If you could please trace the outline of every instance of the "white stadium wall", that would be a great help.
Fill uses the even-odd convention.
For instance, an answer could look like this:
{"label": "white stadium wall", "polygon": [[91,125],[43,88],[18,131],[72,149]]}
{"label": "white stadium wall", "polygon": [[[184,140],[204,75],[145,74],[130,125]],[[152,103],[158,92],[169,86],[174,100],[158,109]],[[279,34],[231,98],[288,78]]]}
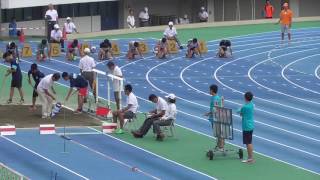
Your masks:
{"label": "white stadium wall", "polygon": [[1,8],[4,9],[20,8],[29,7],[41,6],[45,6],[51,3],[55,4],[56,5],[60,4],[64,4],[83,3],[95,2],[110,1],[119,1],[117,0],[23,0],[1,0]]}

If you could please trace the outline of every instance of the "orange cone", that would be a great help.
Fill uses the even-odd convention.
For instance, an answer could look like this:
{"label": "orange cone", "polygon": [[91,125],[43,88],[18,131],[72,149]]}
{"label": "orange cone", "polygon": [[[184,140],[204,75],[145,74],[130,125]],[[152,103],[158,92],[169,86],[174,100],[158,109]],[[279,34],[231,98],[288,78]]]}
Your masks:
{"label": "orange cone", "polygon": [[19,41],[20,43],[24,43],[25,41],[25,36],[23,28],[21,28],[20,32]]}

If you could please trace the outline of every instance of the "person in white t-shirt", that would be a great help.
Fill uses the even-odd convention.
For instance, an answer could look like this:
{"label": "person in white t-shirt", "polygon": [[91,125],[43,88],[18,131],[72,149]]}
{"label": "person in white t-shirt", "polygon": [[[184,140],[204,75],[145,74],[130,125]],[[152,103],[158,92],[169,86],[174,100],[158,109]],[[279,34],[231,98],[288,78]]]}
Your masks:
{"label": "person in white t-shirt", "polygon": [[50,41],[50,43],[60,43],[61,49],[62,52],[66,51],[64,49],[64,41],[62,31],[61,32],[60,28],[58,24],[56,24],[55,23],[54,28],[51,32]]}
{"label": "person in white t-shirt", "polygon": [[58,73],[54,73],[56,74],[52,74],[48,75],[41,79],[41,80],[38,86],[37,87],[37,92],[40,98],[41,103],[42,107],[42,118],[46,118],[50,117],[50,116],[52,109],[53,104],[52,104],[55,99],[54,94],[56,94],[56,93],[53,87],[55,81],[58,81],[60,78],[60,74]]}
{"label": "person in white t-shirt", "polygon": [[176,42],[180,48],[181,49],[183,49],[183,47],[180,42],[177,36],[178,34],[175,27],[173,27],[173,23],[171,20],[168,24],[169,27],[166,28],[163,34],[166,39],[168,40],[172,40],[176,41]]}
{"label": "person in white t-shirt", "polygon": [[144,10],[139,13],[140,27],[144,27],[149,26],[149,18],[150,18],[149,16],[148,7],[144,7]]}
{"label": "person in white t-shirt", "polygon": [[[121,81],[116,79],[113,79],[113,88],[114,94],[117,110],[121,109],[120,108],[120,101],[121,91],[123,91],[123,89]],[[111,61],[110,60],[107,64],[108,69],[109,69],[111,74],[118,77],[123,78],[123,75],[121,69],[117,66]]]}
{"label": "person in white t-shirt", "polygon": [[186,14],[182,17],[184,18],[179,18],[180,25],[181,24],[189,24],[190,22],[190,21],[187,14]]}
{"label": "person in white t-shirt", "polygon": [[[138,130],[134,131],[131,132],[135,138],[143,138],[144,134],[145,136],[155,121],[157,121],[164,117],[168,109],[168,105],[166,101],[164,99],[153,94],[151,94],[148,99],[156,105],[156,107],[154,110],[150,111],[146,119],[143,124]],[[159,134],[159,136],[157,136],[157,140],[159,140],[163,139],[163,136]]]}
{"label": "person in white t-shirt", "polygon": [[113,122],[115,123],[117,122],[117,118],[120,122],[120,128],[119,128],[114,132],[121,135],[123,133],[124,119],[133,119],[136,114],[138,106],[138,101],[136,97],[132,91],[132,87],[130,84],[126,84],[124,90],[125,94],[127,97],[127,98],[126,102],[127,106],[119,110],[115,111],[113,111]]}
{"label": "person in white t-shirt", "polygon": [[66,19],[66,23],[64,23],[64,29],[67,35],[68,34],[72,34],[74,32],[79,33],[77,30],[76,26],[75,25],[72,21],[70,17],[67,17]]}
{"label": "person in white t-shirt", "polygon": [[54,25],[58,23],[58,13],[54,8],[52,4],[49,4],[48,7],[48,9],[45,14],[45,19],[47,22],[47,38],[48,42],[50,40],[50,36],[51,32],[54,28]]}
{"label": "person in white t-shirt", "polygon": [[176,100],[176,96],[173,94],[168,94],[170,95],[166,96],[168,105],[168,108],[164,116],[159,120],[153,122],[153,131],[157,136],[157,140],[162,141],[164,137],[164,135],[161,131],[160,126],[169,126],[175,121],[177,112],[176,106],[175,104]]}
{"label": "person in white t-shirt", "polygon": [[131,29],[135,29],[136,28],[135,24],[135,20],[134,13],[133,9],[130,9],[129,12],[129,14],[127,18],[127,23],[129,28]]}
{"label": "person in white t-shirt", "polygon": [[95,60],[91,57],[89,56],[91,51],[90,50],[89,48],[85,48],[84,51],[84,56],[80,59],[79,66],[80,72],[83,77],[89,82],[89,85],[92,91],[93,91],[94,98],[96,101],[96,97],[95,86],[96,86],[94,82],[95,78],[95,74],[93,70],[96,66]]}
{"label": "person in white t-shirt", "polygon": [[209,17],[208,13],[203,6],[202,8],[201,6],[201,11],[199,13],[199,18],[200,22],[208,22],[208,17]]}

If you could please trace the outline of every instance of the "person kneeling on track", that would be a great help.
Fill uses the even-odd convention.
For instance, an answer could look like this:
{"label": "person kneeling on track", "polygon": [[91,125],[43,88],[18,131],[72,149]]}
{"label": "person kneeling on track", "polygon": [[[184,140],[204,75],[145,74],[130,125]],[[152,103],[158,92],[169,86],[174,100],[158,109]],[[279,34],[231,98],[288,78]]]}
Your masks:
{"label": "person kneeling on track", "polygon": [[131,60],[131,59],[135,59],[136,54],[137,55],[140,55],[141,58],[143,58],[142,52],[140,51],[139,46],[139,42],[133,41],[129,43],[129,47],[127,55],[127,58]]}
{"label": "person kneeling on track", "polygon": [[227,58],[232,57],[232,51],[231,44],[230,40],[221,40],[219,44],[219,49],[217,55],[218,57],[223,58]]}
{"label": "person kneeling on track", "polygon": [[[37,59],[38,61],[42,61],[46,59],[47,55],[49,56],[49,52],[47,40],[46,39],[42,39],[42,41],[38,44],[37,49]],[[47,49],[47,54],[46,56],[45,49]]]}
{"label": "person kneeling on track", "polygon": [[106,39],[101,43],[100,44],[100,49],[98,55],[99,60],[107,60],[105,59],[111,60],[113,57],[112,50],[112,46],[111,42],[107,39]]}
{"label": "person kneeling on track", "polygon": [[166,38],[162,38],[157,44],[154,50],[155,53],[157,58],[162,59],[166,58],[166,56],[168,53],[168,45],[167,40]]}
{"label": "person kneeling on track", "polygon": [[77,59],[77,55],[76,51],[78,51],[79,56],[81,54],[80,51],[80,45],[77,39],[74,39],[73,41],[69,43],[67,49],[68,47],[67,56],[66,54],[67,60],[72,61]]}
{"label": "person kneeling on track", "polygon": [[199,48],[199,44],[197,38],[193,38],[193,39],[188,41],[187,47],[187,51],[186,56],[188,58],[192,58],[196,56],[194,55],[199,55],[201,58],[202,56]]}
{"label": "person kneeling on track", "polygon": [[9,52],[13,57],[13,59],[20,61],[19,52],[18,47],[15,42],[9,42],[6,47],[6,52]]}
{"label": "person kneeling on track", "polygon": [[62,78],[66,81],[70,81],[70,88],[68,93],[65,99],[66,103],[68,101],[72,93],[73,89],[73,88],[77,88],[78,94],[78,107],[74,114],[77,114],[82,113],[82,112],[84,101],[88,94],[88,82],[83,76],[72,73],[68,74],[67,72],[63,72],[62,74]]}

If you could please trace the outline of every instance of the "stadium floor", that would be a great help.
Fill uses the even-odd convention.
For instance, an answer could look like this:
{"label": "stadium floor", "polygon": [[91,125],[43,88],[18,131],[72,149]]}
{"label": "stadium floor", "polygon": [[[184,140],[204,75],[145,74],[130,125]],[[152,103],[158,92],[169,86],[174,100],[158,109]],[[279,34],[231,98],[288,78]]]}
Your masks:
{"label": "stadium floor", "polygon": [[[67,141],[56,135],[40,136],[36,129],[19,129],[16,137],[0,137],[0,160],[33,179],[50,179],[56,172],[58,179],[103,179],[111,177],[118,179],[261,179],[319,179],[320,156],[317,151],[320,147],[319,120],[320,114],[318,110],[320,105],[319,90],[320,83],[319,72],[320,24],[316,22],[297,23],[298,29],[293,29],[293,41],[289,44],[280,44],[278,31],[273,32],[274,26],[269,24],[218,28],[213,30],[209,28],[179,31],[182,40],[195,36],[208,41],[209,52],[202,58],[186,59],[182,51],[165,60],[157,60],[152,53],[146,54],[144,59],[126,61],[122,55],[114,60],[122,69],[126,82],[133,85],[135,94],[139,97],[140,111],[144,112],[153,107],[146,99],[149,93],[153,93],[163,96],[169,93],[175,93],[178,97],[177,105],[178,111],[176,136],[172,138],[168,137],[161,143],[155,141],[152,132],[143,139],[135,139],[128,133],[121,135],[101,135],[96,128],[67,128],[67,132],[73,141]],[[214,146],[214,141],[208,121],[201,115],[209,110],[208,86],[213,83],[220,85],[219,94],[226,98],[225,106],[237,110],[243,102],[242,93],[249,90],[255,94],[255,116],[256,126],[254,134],[254,142],[256,163],[249,165],[240,163],[235,153],[209,161],[205,156],[205,152]],[[40,64],[40,69],[47,74],[58,71],[78,72],[77,62],[66,62],[62,56]],[[230,37],[233,45],[234,55],[233,59],[218,59],[214,57],[218,42],[221,37]],[[242,146],[240,117],[234,113],[234,140],[229,142],[228,147],[235,150]],[[133,36],[145,41],[152,47],[160,35],[153,32]],[[116,37],[122,51],[126,49],[130,40],[128,36]],[[21,67],[23,71],[27,71],[34,58],[22,59]],[[106,99],[106,82],[100,81],[99,95]],[[58,86],[60,99],[66,90],[65,84],[62,80]],[[100,39],[85,40],[92,45],[98,46]],[[105,61],[96,68],[106,71]],[[31,89],[24,80],[25,90],[30,93]],[[32,47],[36,47],[36,42],[31,42]],[[6,69],[2,65],[1,75]],[[65,141],[67,151],[63,153]],[[2,50],[5,42],[0,46]],[[143,118],[139,118],[140,124]]]}

